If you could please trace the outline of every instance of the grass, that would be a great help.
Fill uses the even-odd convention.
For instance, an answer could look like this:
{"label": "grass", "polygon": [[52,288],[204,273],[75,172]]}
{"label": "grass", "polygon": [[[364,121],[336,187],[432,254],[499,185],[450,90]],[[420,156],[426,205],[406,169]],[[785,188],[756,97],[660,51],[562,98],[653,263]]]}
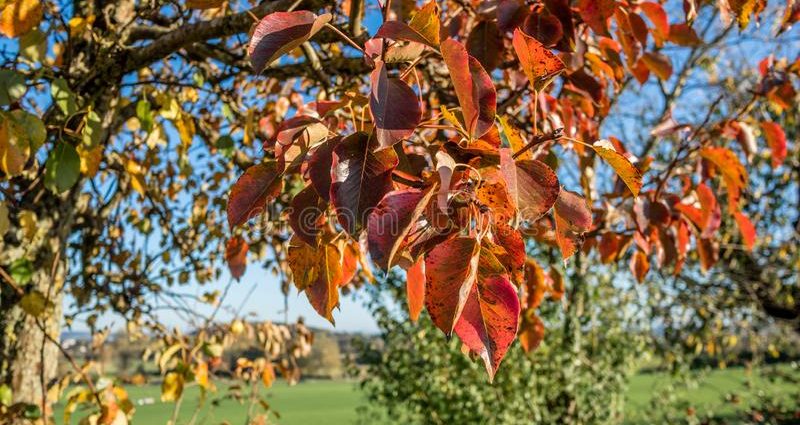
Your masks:
{"label": "grass", "polygon": [[[661,373],[638,374],[631,379],[626,406],[626,424],[646,423],[643,414],[652,410],[651,401],[655,398],[669,398],[670,404],[684,410],[691,405],[700,417],[710,413],[729,415],[745,410],[756,401],[752,391],[748,390],[746,373],[741,367],[711,371],[701,378],[696,385],[680,384],[668,375]],[[293,425],[323,423],[333,425],[354,423],[357,415],[355,409],[362,403],[363,397],[358,391],[355,383],[346,381],[308,381],[292,387],[279,382],[266,392],[266,398],[270,405],[281,414],[279,419],[272,415],[271,420],[282,425]],[[148,405],[137,405],[133,424],[164,424],[169,418],[174,404],[160,402],[160,388],[156,385],[128,388],[130,398],[134,403],[145,398],[153,398],[156,403]],[[248,407],[230,399],[224,399],[214,408],[205,407],[201,409],[197,424],[219,424],[225,422],[232,424],[244,424]],[[778,395],[792,393],[793,388],[789,384],[780,385],[759,377],[753,379],[753,387],[763,392]],[[179,423],[184,424],[191,415],[199,399],[198,387],[188,387],[186,391]],[[56,424],[63,424],[63,405],[57,405]],[[736,393],[739,398],[739,403],[725,402],[725,397]],[[76,412],[71,423],[76,424],[85,414]],[[219,398],[227,393],[224,385],[213,398]],[[782,369],[788,370],[788,366],[781,366]]]}

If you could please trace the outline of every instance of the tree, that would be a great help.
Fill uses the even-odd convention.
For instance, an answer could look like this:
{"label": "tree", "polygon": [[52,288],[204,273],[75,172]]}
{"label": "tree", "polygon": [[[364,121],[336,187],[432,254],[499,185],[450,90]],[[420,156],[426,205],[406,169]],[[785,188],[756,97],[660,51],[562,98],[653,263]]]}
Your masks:
{"label": "tree", "polygon": [[[684,2],[684,10],[672,4],[548,0],[531,6],[517,0],[499,1],[494,8],[468,1],[388,2],[380,8],[380,27],[372,37],[361,28],[370,9],[365,2],[272,1],[253,6],[244,2],[71,2],[3,1],[2,32],[13,39],[3,61],[1,156],[2,292],[0,381],[11,387],[15,401],[46,406],[44,388],[53,377],[63,294],[69,291],[84,316],[114,309],[134,327],[162,328],[153,316],[153,297],[175,299],[171,284],[218,279],[224,257],[234,278],[240,276],[251,252],[280,274],[285,289],[291,280],[321,315],[332,321],[340,293],[372,278],[366,253],[381,270],[397,265],[409,270],[409,289],[415,317],[424,304],[440,331],[457,334],[469,350],[480,356],[491,379],[517,334],[529,350],[539,344],[543,330],[535,312],[543,294],[564,294],[556,273],[526,257],[525,244],[555,245],[564,260],[596,247],[603,259],[628,260],[638,281],[644,281],[651,259],[677,272],[696,259],[704,271],[715,265],[722,212],[734,218],[748,247],[754,239],[752,223],[742,210],[748,172],[738,155],[752,153],[753,106],[769,104],[788,117],[794,113],[797,63],[766,62],[759,89],[739,109],[719,111],[717,102],[708,106],[705,119],[685,124],[664,119],[643,148],[601,132],[601,126],[629,88],[655,80],[661,89],[674,80],[676,93],[719,40],[695,29],[699,14],[720,14],[725,34],[765,14],[763,2]],[[777,161],[787,145],[781,126],[767,120],[769,145]],[[798,19],[797,5],[789,4],[785,13],[769,15],[783,33]],[[673,45],[688,48],[689,60],[672,76],[678,58],[666,48]],[[667,158],[648,157],[658,145],[674,148]],[[281,229],[275,219],[285,215],[293,231]],[[258,228],[243,229],[255,217]],[[582,244],[600,235],[600,244]],[[255,24],[249,44],[244,38]]]}

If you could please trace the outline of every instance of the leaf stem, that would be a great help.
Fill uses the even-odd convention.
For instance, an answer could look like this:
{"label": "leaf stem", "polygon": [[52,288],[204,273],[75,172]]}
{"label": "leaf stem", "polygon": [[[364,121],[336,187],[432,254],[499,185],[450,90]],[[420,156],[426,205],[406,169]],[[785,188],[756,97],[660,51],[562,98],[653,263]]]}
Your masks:
{"label": "leaf stem", "polygon": [[368,57],[365,52],[359,45],[343,32],[333,25],[329,23],[325,23],[325,26],[333,31],[354,48],[358,50],[364,57]]}

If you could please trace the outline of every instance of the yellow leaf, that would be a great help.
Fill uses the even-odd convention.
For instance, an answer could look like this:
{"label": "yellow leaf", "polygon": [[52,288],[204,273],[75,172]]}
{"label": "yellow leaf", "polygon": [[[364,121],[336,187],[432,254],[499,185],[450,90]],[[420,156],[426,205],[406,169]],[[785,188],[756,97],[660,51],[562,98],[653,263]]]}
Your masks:
{"label": "yellow leaf", "polygon": [[23,230],[23,234],[25,239],[29,240],[33,239],[37,232],[37,218],[36,214],[32,211],[24,210],[19,213],[18,217],[20,225]]}
{"label": "yellow leaf", "polygon": [[133,189],[144,197],[146,189],[146,183],[144,178],[144,174],[142,168],[138,163],[131,159],[125,160],[125,167],[127,171],[131,178],[131,184]]}
{"label": "yellow leaf", "polygon": [[209,389],[210,387],[208,372],[208,364],[204,361],[199,361],[196,366],[194,371],[195,377],[195,382],[200,386],[205,389]]}
{"label": "yellow leaf", "polygon": [[70,36],[75,37],[80,36],[84,32],[90,27],[92,26],[95,20],[95,15],[91,15],[87,17],[74,17],[70,19],[68,23],[70,34]]}
{"label": "yellow leaf", "polygon": [[420,9],[412,18],[409,23],[409,26],[423,36],[428,43],[433,46],[438,46],[440,43],[440,28],[441,24],[439,18],[439,8],[436,0],[431,0]]}
{"label": "yellow leaf", "polygon": [[4,202],[0,202],[0,238],[2,238],[8,230],[10,226],[9,218],[8,209]]}
{"label": "yellow leaf", "polygon": [[[507,139],[510,146],[515,153],[521,150],[526,144],[522,138],[518,129],[513,126],[509,121],[508,116],[504,115],[499,117],[499,121],[501,126],[502,134]],[[532,152],[533,151],[529,150],[520,155],[517,159],[522,160],[533,159]]]}
{"label": "yellow leaf", "polygon": [[161,399],[163,402],[176,401],[182,394],[184,383],[184,376],[178,373],[173,371],[166,374],[162,383],[162,390]]}
{"label": "yellow leaf", "polygon": [[275,379],[275,375],[273,366],[271,362],[268,362],[263,370],[261,378],[264,385],[266,388],[270,388]]}
{"label": "yellow leaf", "polygon": [[0,20],[0,32],[11,39],[25,34],[37,26],[42,19],[43,9],[40,0],[17,0],[4,8]]}
{"label": "yellow leaf", "polygon": [[625,156],[618,152],[610,142],[606,140],[601,140],[594,143],[593,147],[596,153],[610,164],[617,174],[623,181],[634,195],[634,197],[638,196],[642,186],[642,177],[641,173]]}
{"label": "yellow leaf", "polygon": [[193,138],[195,134],[195,128],[194,121],[190,115],[186,114],[182,114],[179,118],[174,120],[174,123],[178,131],[183,147],[188,147],[191,145]]}
{"label": "yellow leaf", "polygon": [[94,177],[98,172],[102,155],[103,149],[101,145],[99,145],[90,148],[83,145],[78,145],[77,150],[80,160],[80,171],[86,176],[90,178]]}
{"label": "yellow leaf", "polygon": [[41,317],[47,311],[53,307],[53,303],[46,299],[46,297],[40,291],[32,291],[32,292],[25,294],[22,298],[19,303],[20,306],[26,313],[35,317]]}

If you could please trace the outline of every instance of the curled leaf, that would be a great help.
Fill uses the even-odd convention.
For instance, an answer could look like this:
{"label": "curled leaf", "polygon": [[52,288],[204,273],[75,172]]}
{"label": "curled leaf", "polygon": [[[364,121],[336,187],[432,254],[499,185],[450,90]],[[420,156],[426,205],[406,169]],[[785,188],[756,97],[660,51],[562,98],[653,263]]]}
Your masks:
{"label": "curled leaf", "polygon": [[368,245],[371,258],[378,266],[385,270],[391,268],[395,263],[396,255],[403,244],[406,237],[417,221],[428,204],[430,199],[434,192],[434,185],[424,191],[414,188],[393,191],[385,195],[368,218],[367,231]]}
{"label": "curled leaf", "polygon": [[281,56],[298,47],[319,31],[333,17],[329,14],[317,15],[308,11],[293,11],[291,12],[276,12],[266,15],[258,24],[250,40],[248,51],[255,72],[259,73],[263,71],[265,67]]}

